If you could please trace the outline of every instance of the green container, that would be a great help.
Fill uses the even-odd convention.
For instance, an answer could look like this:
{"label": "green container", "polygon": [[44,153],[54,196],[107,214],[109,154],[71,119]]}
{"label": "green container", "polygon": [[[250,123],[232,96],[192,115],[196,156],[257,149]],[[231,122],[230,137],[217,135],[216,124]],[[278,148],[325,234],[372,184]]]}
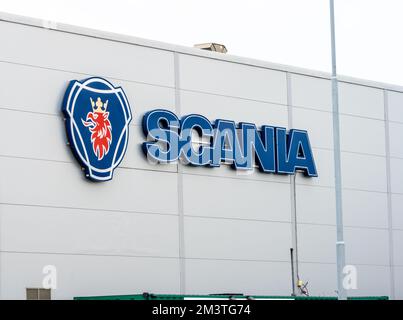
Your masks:
{"label": "green container", "polygon": [[[196,300],[198,299],[203,300],[226,299],[233,299],[237,300],[241,299],[264,300],[337,300],[337,297],[325,296],[246,296],[241,294],[237,294],[231,295],[232,294],[194,295],[184,295],[166,294],[162,294],[142,293],[144,294],[124,295],[98,296],[74,297],[74,300]],[[362,297],[348,297],[348,300],[389,300],[388,296],[364,296]]]}

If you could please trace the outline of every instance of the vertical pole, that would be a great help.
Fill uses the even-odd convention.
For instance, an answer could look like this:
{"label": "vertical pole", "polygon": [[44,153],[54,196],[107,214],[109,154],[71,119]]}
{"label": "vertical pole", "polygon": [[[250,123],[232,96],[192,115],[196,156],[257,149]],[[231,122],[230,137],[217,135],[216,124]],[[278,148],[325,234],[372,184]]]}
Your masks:
{"label": "vertical pole", "polygon": [[343,231],[342,197],[341,167],[340,146],[339,112],[338,97],[338,87],[336,63],[335,25],[334,8],[334,0],[330,0],[330,13],[331,35],[332,74],[331,76],[332,86],[332,95],[333,117],[333,130],[334,152],[335,178],[336,211],[336,223],[337,235],[336,246],[337,268],[337,275],[338,297],[339,300],[346,300],[347,298],[345,289],[343,286],[343,271],[345,264],[345,247]]}
{"label": "vertical pole", "polygon": [[[297,224],[296,201],[296,175],[290,175],[290,193],[291,215],[291,226],[292,244],[291,253],[292,273],[293,295],[300,295],[299,289],[295,280],[299,278],[298,255],[298,239],[297,235],[298,231]],[[287,97],[288,119],[288,128],[293,128],[292,113],[292,93],[291,76],[289,72],[286,73],[287,89]]]}
{"label": "vertical pole", "polygon": [[[178,214],[179,244],[179,269],[180,291],[182,295],[186,294],[186,267],[185,254],[184,221],[183,198],[183,181],[182,168],[180,163],[178,160],[177,167],[177,183],[178,205]],[[181,109],[180,94],[179,87],[180,89],[179,66],[179,54],[176,52],[174,52],[174,61],[175,83],[175,110],[177,114],[181,114]]]}
{"label": "vertical pole", "polygon": [[296,296],[296,287],[294,271],[294,259],[293,254],[294,256],[293,249],[294,248],[290,248],[291,266],[291,270],[292,288],[292,296]]}

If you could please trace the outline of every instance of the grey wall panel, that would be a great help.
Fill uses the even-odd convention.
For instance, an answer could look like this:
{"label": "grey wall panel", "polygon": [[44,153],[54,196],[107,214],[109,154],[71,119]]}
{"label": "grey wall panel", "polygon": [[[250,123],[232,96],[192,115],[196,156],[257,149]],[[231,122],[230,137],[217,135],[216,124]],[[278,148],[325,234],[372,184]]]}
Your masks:
{"label": "grey wall panel", "polygon": [[332,118],[332,114],[328,112],[324,112],[313,110],[298,108],[293,108],[292,112],[292,116],[293,128],[298,129],[307,130],[309,135],[310,142],[312,147],[319,148],[333,148],[333,139]]}
{"label": "grey wall panel", "polygon": [[73,164],[48,161],[42,161],[0,157],[0,176],[0,187],[1,201],[7,203],[84,208],[164,213],[177,214],[177,177],[175,173],[156,172],[150,171],[127,169],[115,169],[114,180],[98,184],[86,180],[78,165]]}
{"label": "grey wall panel", "polygon": [[[72,154],[67,145],[67,140],[63,118],[53,115],[41,114],[11,110],[0,109],[0,133],[2,137],[12,135],[13,139],[1,139],[0,144],[0,154],[8,156],[37,158],[38,159],[47,159],[59,161],[74,161]],[[18,123],[18,129],[15,127]]]}
{"label": "grey wall panel", "polygon": [[403,194],[403,159],[392,158],[390,161],[391,171],[391,192],[394,193],[398,193]]}
{"label": "grey wall panel", "polygon": [[[401,123],[389,122],[389,128],[390,150],[390,156],[392,157],[396,157],[403,158],[403,146],[402,142],[403,132],[403,123]],[[402,104],[402,108],[403,110],[403,106]]]}
{"label": "grey wall panel", "polygon": [[144,292],[173,293],[179,294],[179,266],[178,259],[170,258],[110,257],[106,256],[66,255],[14,253],[3,253],[0,256],[2,292],[2,298],[13,299],[25,299],[25,288],[30,287],[37,288],[42,286],[43,277],[46,276],[42,272],[44,265],[55,265],[57,272],[57,289],[52,291],[52,299],[71,299],[76,296],[136,294]]}
{"label": "grey wall panel", "polygon": [[362,264],[369,265],[381,265],[385,266],[389,265],[389,246],[388,229],[374,229],[350,227],[345,227],[344,234],[346,245],[346,263],[356,265]]}
{"label": "grey wall panel", "polygon": [[51,30],[7,23],[2,21],[0,25],[1,33],[9,35],[3,39],[0,60],[45,67],[49,68],[122,79],[174,87],[174,68],[173,53],[166,51],[149,48],[123,43],[83,36]]}
{"label": "grey wall panel", "polygon": [[297,222],[302,223],[324,224],[333,225],[335,224],[335,192],[334,188],[310,186],[296,185],[296,202]]}
{"label": "grey wall panel", "polygon": [[388,94],[388,104],[389,120],[391,121],[395,121],[403,123],[403,92],[400,92],[388,91],[387,96]]}
{"label": "grey wall panel", "polygon": [[[6,108],[33,112],[53,114],[57,115],[61,117],[62,98],[70,80],[81,80],[89,77],[92,74],[84,74],[74,73],[17,64],[0,62],[0,91],[1,95],[0,108]],[[140,125],[142,117],[145,112],[155,108],[162,108],[175,111],[175,93],[173,88],[126,81],[110,78],[106,78],[116,86],[122,86],[128,98],[131,108],[133,117],[132,124],[136,124]],[[95,75],[100,76],[97,72]]]}
{"label": "grey wall panel", "polygon": [[383,157],[358,154],[342,152],[341,156],[342,178],[342,184],[344,188],[348,188],[371,191],[386,192],[386,159]]}
{"label": "grey wall panel", "polygon": [[236,123],[243,122],[249,122],[254,123],[259,127],[262,125],[269,125],[287,127],[288,121],[287,107],[283,105],[248,100],[236,98],[196,92],[184,91],[180,91],[181,114],[185,115],[194,113],[203,115],[212,121],[218,119],[234,120]]}
{"label": "grey wall panel", "polygon": [[318,174],[318,177],[312,178],[306,177],[300,173],[296,177],[296,183],[301,184],[313,186],[317,186],[334,187],[334,168],[333,151],[329,150],[320,149],[312,148],[313,155]]}
{"label": "grey wall panel", "polygon": [[[40,159],[44,159],[77,163],[67,143],[64,120],[60,117],[53,115],[26,112],[4,109],[0,109],[0,136],[6,136],[15,131],[15,124],[18,123],[19,128],[18,133],[13,134],[13,139],[2,139],[0,142],[0,154],[7,156]],[[120,167],[177,172],[176,164],[156,165],[148,161],[141,149],[142,142],[146,140],[140,126],[130,126],[129,133],[129,139],[126,154]]]}
{"label": "grey wall panel", "polygon": [[367,119],[357,117],[342,115],[340,118],[340,147],[342,151],[357,152],[385,156],[385,128],[384,121],[379,120]]}
{"label": "grey wall panel", "polygon": [[336,264],[326,263],[299,263],[299,275],[301,279],[304,283],[308,282],[308,288],[310,296],[336,296],[337,285],[336,280]]}
{"label": "grey wall panel", "polygon": [[307,224],[298,224],[298,254],[300,263],[306,262],[325,263],[336,263],[336,252],[335,248],[336,236],[336,230],[334,226]]}
{"label": "grey wall panel", "polygon": [[291,228],[289,223],[254,221],[227,219],[199,218],[186,216],[185,219],[185,257],[191,258],[250,260],[285,261],[289,261],[289,249],[291,245]]}
{"label": "grey wall panel", "polygon": [[193,294],[230,293],[236,293],[264,295],[288,295],[292,292],[290,277],[291,271],[290,263],[282,262],[265,262],[243,261],[206,260],[190,259],[186,259],[186,281],[187,285],[186,294]]}
{"label": "grey wall panel", "polygon": [[2,251],[25,252],[42,252],[68,254],[126,255],[135,256],[178,257],[178,219],[176,215],[145,214],[105,211],[39,207],[12,205],[0,205],[0,243]]}
{"label": "grey wall panel", "polygon": [[273,174],[269,173],[264,173],[260,172],[258,168],[254,166],[253,170],[235,170],[228,164],[223,163],[218,167],[198,167],[186,165],[180,165],[181,172],[188,174],[194,175],[198,175],[216,177],[224,177],[236,179],[262,181],[283,183],[288,184],[290,183],[290,176],[286,175]]}
{"label": "grey wall panel", "polygon": [[399,229],[403,230],[403,195],[397,194],[393,194],[391,195],[392,203],[392,218],[393,228]]}
{"label": "grey wall panel", "polygon": [[391,296],[390,275],[390,268],[387,266],[379,266],[357,265],[357,289],[348,290],[348,296]]}
{"label": "grey wall panel", "polygon": [[403,267],[394,267],[395,281],[395,288],[396,294],[395,298],[401,300],[403,299]]}
{"label": "grey wall panel", "polygon": [[48,69],[37,67],[4,62],[0,62],[0,87],[1,96],[0,107],[33,112],[61,115],[61,108],[63,96],[70,80],[84,78],[87,76],[81,74]]}
{"label": "grey wall panel", "polygon": [[393,230],[394,257],[394,264],[398,266],[403,266],[403,254],[402,256],[403,248],[403,230]]}
{"label": "grey wall panel", "polygon": [[296,74],[291,74],[291,83],[292,105],[302,107],[315,109],[325,111],[332,111],[332,101],[331,84],[330,80],[314,77],[307,76]]}
{"label": "grey wall panel", "polygon": [[384,104],[383,90],[354,84],[339,82],[339,99],[340,113],[384,120]]}
{"label": "grey wall panel", "polygon": [[290,221],[290,188],[288,184],[265,182],[239,179],[219,178],[184,174],[183,177],[183,184],[184,214],[189,215],[211,217],[217,217],[266,220],[271,221]]}
{"label": "grey wall panel", "polygon": [[193,90],[249,99],[282,104],[286,104],[286,74],[284,72],[221,61],[193,56],[180,54],[180,68],[179,73],[181,89]]}
{"label": "grey wall panel", "polygon": [[343,217],[345,226],[352,226],[380,228],[388,228],[388,210],[387,195],[386,193],[370,192],[343,189]]}
{"label": "grey wall panel", "polygon": [[[348,290],[347,291],[348,296],[390,296],[390,270],[388,267],[376,266],[356,266],[357,274],[357,288]],[[300,272],[300,276],[305,282],[308,281],[308,288],[311,296],[337,296],[336,269],[336,264],[323,264],[301,263],[299,268]]]}

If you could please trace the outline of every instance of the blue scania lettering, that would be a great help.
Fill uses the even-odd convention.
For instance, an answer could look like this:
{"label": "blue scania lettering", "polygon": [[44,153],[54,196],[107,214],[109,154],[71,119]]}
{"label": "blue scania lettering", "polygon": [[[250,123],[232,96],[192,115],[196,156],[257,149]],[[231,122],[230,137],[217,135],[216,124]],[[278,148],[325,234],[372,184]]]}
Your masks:
{"label": "blue scania lettering", "polygon": [[142,125],[143,131],[145,135],[155,142],[147,142],[143,143],[142,148],[146,155],[152,159],[161,162],[168,162],[177,161],[179,154],[179,143],[178,145],[179,138],[178,134],[180,126],[180,122],[177,116],[173,113],[167,110],[158,109],[146,113],[143,118]]}
{"label": "blue scania lettering", "polygon": [[298,170],[304,172],[305,175],[313,177],[317,176],[317,172],[307,131],[292,129],[287,133],[285,128],[276,128],[277,161],[277,173],[294,174]]}
{"label": "blue scania lettering", "polygon": [[275,158],[275,128],[271,126],[262,126],[260,133],[257,129],[255,124],[249,123],[240,123],[239,125],[242,135],[244,162],[243,164],[238,163],[236,168],[243,168],[250,169],[253,165],[253,155],[255,155],[257,164],[261,171],[269,173],[276,173]]}
{"label": "blue scania lettering", "polygon": [[236,126],[234,121],[219,119],[214,122],[214,138],[213,145],[212,162],[212,166],[219,166],[221,162],[229,163],[234,167],[236,167],[236,161],[237,157],[242,156],[241,150],[238,142]]}
{"label": "blue scania lettering", "polygon": [[256,165],[263,173],[294,174],[298,171],[302,171],[306,175],[312,177],[318,176],[307,131],[293,129],[287,132],[285,128],[264,125],[259,131],[254,123],[241,123],[237,127],[234,121],[219,119],[212,123],[203,116],[194,114],[188,115],[180,119],[171,111],[159,109],[145,113],[142,123],[144,133],[148,141],[143,143],[143,152],[149,157],[161,163],[168,163],[180,160],[192,165],[217,167],[224,163],[229,163],[237,170],[252,170]]}
{"label": "blue scania lettering", "polygon": [[192,133],[194,129],[200,137],[210,138],[213,137],[213,129],[212,125],[207,118],[197,115],[192,114],[184,117],[181,120],[181,126],[179,144],[179,148],[183,157],[186,162],[192,165],[201,166],[210,165],[211,161],[212,147],[203,145],[202,144],[198,146],[198,150],[194,150],[192,146]]}

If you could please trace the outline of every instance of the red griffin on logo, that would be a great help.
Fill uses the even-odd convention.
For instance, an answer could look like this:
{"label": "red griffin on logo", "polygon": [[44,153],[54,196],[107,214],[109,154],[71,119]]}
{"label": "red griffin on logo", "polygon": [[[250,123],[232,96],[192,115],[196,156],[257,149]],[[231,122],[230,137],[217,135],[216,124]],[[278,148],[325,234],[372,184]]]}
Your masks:
{"label": "red griffin on logo", "polygon": [[83,126],[88,127],[91,134],[91,141],[93,146],[93,150],[98,159],[98,160],[102,160],[104,156],[108,153],[110,146],[112,138],[112,129],[111,124],[108,118],[110,112],[106,112],[108,101],[108,99],[104,104],[100,97],[98,97],[95,103],[91,97],[90,99],[93,112],[89,112],[87,115],[86,121],[82,120]]}

